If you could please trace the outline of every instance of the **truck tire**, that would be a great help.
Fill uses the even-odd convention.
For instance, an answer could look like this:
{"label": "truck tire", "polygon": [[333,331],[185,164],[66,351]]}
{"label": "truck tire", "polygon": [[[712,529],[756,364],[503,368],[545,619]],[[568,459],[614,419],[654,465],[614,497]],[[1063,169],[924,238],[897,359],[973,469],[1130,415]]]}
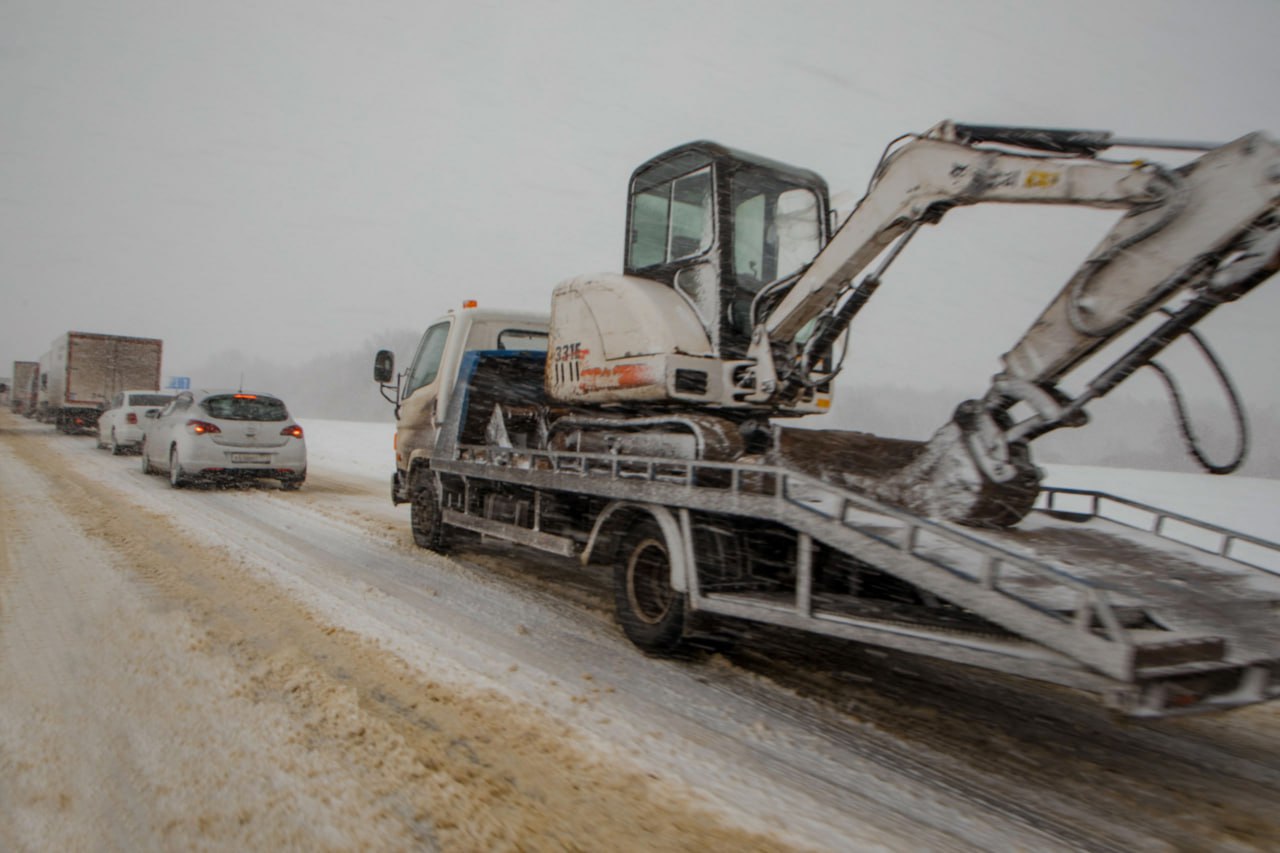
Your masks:
{"label": "truck tire", "polygon": [[673,589],[670,582],[671,564],[668,544],[658,524],[651,519],[645,519],[634,526],[624,539],[614,566],[614,594],[617,619],[628,639],[646,653],[667,656],[677,654],[685,644],[686,610],[686,596]]}
{"label": "truck tire", "polygon": [[446,553],[448,549],[448,540],[442,518],[442,511],[436,486],[435,478],[427,472],[422,475],[415,476],[411,490],[410,500],[411,514],[411,527],[416,545],[440,553]]}

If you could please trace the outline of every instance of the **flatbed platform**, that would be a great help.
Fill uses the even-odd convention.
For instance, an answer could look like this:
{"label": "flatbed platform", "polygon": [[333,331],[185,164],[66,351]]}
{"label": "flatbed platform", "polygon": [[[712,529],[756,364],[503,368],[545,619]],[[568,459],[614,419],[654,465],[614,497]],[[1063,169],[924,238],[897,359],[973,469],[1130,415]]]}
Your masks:
{"label": "flatbed platform", "polygon": [[[1112,496],[1078,490],[1045,489],[1041,505],[1017,529],[979,530],[929,520],[799,472],[771,466],[468,445],[455,447],[432,467],[470,482],[498,481],[534,494],[560,492],[670,508],[690,540],[696,513],[752,518],[793,531],[801,545],[793,589],[743,592],[702,589],[696,560],[684,560],[684,576],[672,580],[693,609],[853,639],[1097,691],[1130,714],[1154,716],[1246,704],[1280,696],[1280,574],[1265,566],[1280,565],[1280,545]],[[850,596],[827,596],[814,585],[812,552],[817,542],[857,558],[972,615],[979,624],[951,624],[878,609]],[[445,510],[445,523],[567,555],[587,555],[595,536],[565,536],[544,531],[536,510],[522,525],[482,518],[454,507]],[[1195,680],[1210,676],[1220,683],[1205,691]],[[1170,707],[1169,690],[1179,693],[1177,709]]]}

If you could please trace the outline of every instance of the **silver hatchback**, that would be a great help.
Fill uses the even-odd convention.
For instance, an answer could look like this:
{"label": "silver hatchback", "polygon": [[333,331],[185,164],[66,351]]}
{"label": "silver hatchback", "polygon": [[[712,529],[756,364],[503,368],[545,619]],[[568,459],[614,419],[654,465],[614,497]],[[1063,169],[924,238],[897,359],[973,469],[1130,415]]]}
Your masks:
{"label": "silver hatchback", "polygon": [[206,390],[180,393],[163,411],[147,415],[142,450],[142,466],[145,473],[168,472],[171,486],[181,487],[195,480],[224,481],[267,478],[278,480],[285,491],[298,488],[306,477],[306,446],[302,427],[295,422],[282,401],[273,395],[232,390]]}

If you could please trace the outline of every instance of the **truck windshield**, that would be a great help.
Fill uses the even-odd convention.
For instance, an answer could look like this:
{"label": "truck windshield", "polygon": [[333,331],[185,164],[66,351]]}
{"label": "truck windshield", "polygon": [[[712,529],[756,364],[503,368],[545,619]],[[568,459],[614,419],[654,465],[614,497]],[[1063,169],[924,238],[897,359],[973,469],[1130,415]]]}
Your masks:
{"label": "truck windshield", "polygon": [[744,169],[732,176],[731,205],[733,212],[733,271],[740,285],[755,291],[760,285],[791,275],[813,259],[821,247],[822,236],[820,207],[817,195],[809,189],[788,184],[767,173]]}
{"label": "truck windshield", "polygon": [[424,334],[410,369],[403,394],[406,398],[417,389],[433,382],[438,374],[451,322],[446,320],[429,327]]}

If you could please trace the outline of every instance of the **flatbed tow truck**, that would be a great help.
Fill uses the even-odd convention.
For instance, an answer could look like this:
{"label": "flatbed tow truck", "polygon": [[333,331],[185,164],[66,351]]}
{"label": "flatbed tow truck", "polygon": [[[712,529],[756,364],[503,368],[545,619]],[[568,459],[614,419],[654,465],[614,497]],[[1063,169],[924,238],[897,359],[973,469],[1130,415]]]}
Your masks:
{"label": "flatbed tow truck", "polygon": [[[852,640],[1091,691],[1126,716],[1159,717],[1236,707],[1280,697],[1280,545],[1111,495],[1043,486],[1027,447],[1036,435],[1085,423],[1084,403],[1105,394],[1211,311],[1267,279],[1279,265],[1280,146],[1258,134],[1217,148],[1179,171],[1096,158],[1106,135],[942,124],[886,157],[861,205],[839,229],[831,228],[825,184],[814,174],[704,142],[680,147],[644,163],[632,177],[626,276],[579,277],[556,288],[550,317],[465,307],[430,326],[410,367],[395,379],[392,354],[380,352],[373,372],[398,407],[397,461],[392,500],[409,503],[417,544],[443,552],[469,532],[565,556],[612,571],[617,620],[630,640],[650,654],[673,654],[729,617]],[[785,427],[780,419],[826,409],[848,325],[918,226],[937,222],[949,207],[990,200],[1101,205],[1130,211],[1005,361],[987,396],[963,405],[928,443]],[[1164,317],[1072,399],[1057,381],[1157,311]],[[879,269],[854,281],[877,258]]]}

